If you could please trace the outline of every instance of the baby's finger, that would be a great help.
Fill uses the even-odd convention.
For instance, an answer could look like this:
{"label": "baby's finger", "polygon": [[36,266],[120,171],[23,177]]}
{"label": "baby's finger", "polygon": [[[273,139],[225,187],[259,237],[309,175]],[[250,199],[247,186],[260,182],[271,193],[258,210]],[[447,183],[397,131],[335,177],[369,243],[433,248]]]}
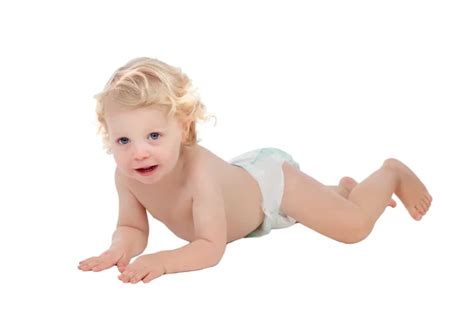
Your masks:
{"label": "baby's finger", "polygon": [[126,283],[127,283],[136,275],[136,271],[134,270],[133,270],[129,265],[119,277],[119,279]]}
{"label": "baby's finger", "polygon": [[104,260],[100,262],[97,265],[91,269],[95,272],[96,272],[104,270],[109,268],[113,266],[115,264],[110,260]]}
{"label": "baby's finger", "polygon": [[86,259],[79,262],[79,265],[85,264],[89,264],[91,260],[98,258],[96,257],[90,257]]}
{"label": "baby's finger", "polygon": [[80,263],[78,268],[82,270],[87,271],[91,270],[93,267],[97,265],[97,261],[98,257],[92,257],[90,258],[85,260]]}
{"label": "baby's finger", "polygon": [[98,259],[98,263],[96,267],[94,267],[93,271],[101,271],[105,269],[107,269],[115,265],[116,261],[116,259],[115,258],[108,255],[101,255]]}
{"label": "baby's finger", "polygon": [[124,254],[125,255],[122,255],[119,259],[117,263],[117,267],[126,267],[130,262],[130,260],[131,258]]}
{"label": "baby's finger", "polygon": [[96,271],[100,271],[111,266],[112,266],[112,261],[110,257],[100,255],[102,256],[97,257],[93,257],[88,261],[81,265],[84,269],[88,271],[91,270]]}
{"label": "baby's finger", "polygon": [[117,266],[118,271],[121,273],[123,273],[126,268],[126,265],[118,263]]}
{"label": "baby's finger", "polygon": [[133,284],[135,284],[142,280],[149,272],[149,270],[141,270],[136,273],[133,278],[130,279],[130,282]]}
{"label": "baby's finger", "polygon": [[160,276],[158,273],[151,271],[150,273],[145,276],[144,277],[142,281],[144,282],[142,283],[148,283],[154,279]]}

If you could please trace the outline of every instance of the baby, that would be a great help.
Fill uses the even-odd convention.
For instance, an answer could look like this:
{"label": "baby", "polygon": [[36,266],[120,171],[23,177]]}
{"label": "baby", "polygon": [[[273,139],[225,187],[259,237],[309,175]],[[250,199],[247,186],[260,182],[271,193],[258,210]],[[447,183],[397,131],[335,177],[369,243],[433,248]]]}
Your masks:
{"label": "baby", "polygon": [[[105,147],[114,157],[116,163],[115,182],[119,200],[118,223],[109,249],[100,255],[81,261],[78,268],[83,271],[101,271],[116,265],[121,274],[117,277],[124,283],[148,282],[164,274],[196,270],[214,266],[219,262],[225,252],[226,244],[240,238],[261,236],[269,233],[271,229],[288,227],[298,222],[334,240],[346,243],[356,243],[366,238],[387,206],[395,207],[394,194],[399,198],[414,219],[419,220],[429,209],[432,199],[426,188],[416,175],[400,161],[392,158],[385,160],[380,168],[359,184],[350,177],[341,178],[338,186],[326,186],[301,171],[297,162],[287,153],[275,148],[266,148],[250,151],[226,162],[197,143],[196,123],[207,118],[204,107],[187,76],[178,69],[155,59],[136,58],[117,70],[106,85],[102,93],[97,95],[97,115]],[[147,211],[155,218],[161,221],[175,234],[190,243],[180,248],[140,256],[130,263],[131,258],[141,254],[146,247],[149,231]]]}

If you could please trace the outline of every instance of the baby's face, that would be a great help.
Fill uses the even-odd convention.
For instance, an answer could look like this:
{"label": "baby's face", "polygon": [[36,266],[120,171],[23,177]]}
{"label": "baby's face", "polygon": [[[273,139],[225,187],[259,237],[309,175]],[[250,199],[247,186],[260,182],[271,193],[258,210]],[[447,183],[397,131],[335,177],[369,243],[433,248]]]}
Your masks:
{"label": "baby's face", "polygon": [[167,119],[166,114],[163,110],[156,106],[134,109],[126,108],[116,105],[106,108],[105,118],[107,125],[111,150],[118,168],[123,174],[145,184],[154,184],[171,172],[178,162],[182,138],[182,127],[174,117]]}

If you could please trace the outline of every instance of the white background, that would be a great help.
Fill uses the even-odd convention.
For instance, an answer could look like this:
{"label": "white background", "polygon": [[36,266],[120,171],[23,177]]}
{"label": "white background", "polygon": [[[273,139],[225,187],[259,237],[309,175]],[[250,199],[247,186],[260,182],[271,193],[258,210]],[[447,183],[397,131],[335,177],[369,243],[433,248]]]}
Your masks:
{"label": "white background", "polygon": [[[0,292],[2,326],[48,325],[75,326],[244,326],[248,325],[297,326],[358,326],[473,325],[473,208],[473,126],[474,48],[474,12],[468,1],[292,1],[140,1],[88,2],[18,1],[0,4],[1,161]],[[397,157],[409,165],[425,183],[435,199],[428,215],[420,222],[412,221],[401,203],[383,214],[368,239],[352,246],[338,243],[300,225],[273,231],[264,238],[239,240],[230,244],[220,264],[212,269],[163,276],[148,284],[122,284],[115,268],[99,273],[77,271],[78,261],[106,250],[116,223],[117,199],[113,182],[114,160],[104,152],[96,132],[94,93],[99,93],[114,70],[138,55],[154,57],[181,68],[192,79],[210,113],[215,113],[218,121],[199,125],[201,144],[226,160],[243,152],[265,146],[280,147],[293,155],[303,170],[324,184],[335,184],[346,174],[362,181],[389,157]],[[151,238],[145,254],[186,245],[156,220],[151,222]]]}

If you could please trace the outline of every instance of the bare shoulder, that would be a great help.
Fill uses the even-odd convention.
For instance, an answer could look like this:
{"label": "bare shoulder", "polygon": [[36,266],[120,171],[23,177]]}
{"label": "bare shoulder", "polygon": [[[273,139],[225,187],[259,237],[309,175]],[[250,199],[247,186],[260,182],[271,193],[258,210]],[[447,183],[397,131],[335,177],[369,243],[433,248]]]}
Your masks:
{"label": "bare shoulder", "polygon": [[190,186],[192,189],[194,194],[197,192],[202,192],[203,187],[214,185],[215,186],[220,184],[220,179],[222,167],[221,167],[223,160],[221,159],[205,148],[199,146],[193,154],[193,163],[190,168],[188,177]]}
{"label": "bare shoulder", "polygon": [[210,177],[210,173],[215,166],[214,154],[208,150],[202,147],[198,147],[200,148],[196,148],[192,155],[192,163],[188,172],[190,180],[194,183],[201,181],[203,178]]}

